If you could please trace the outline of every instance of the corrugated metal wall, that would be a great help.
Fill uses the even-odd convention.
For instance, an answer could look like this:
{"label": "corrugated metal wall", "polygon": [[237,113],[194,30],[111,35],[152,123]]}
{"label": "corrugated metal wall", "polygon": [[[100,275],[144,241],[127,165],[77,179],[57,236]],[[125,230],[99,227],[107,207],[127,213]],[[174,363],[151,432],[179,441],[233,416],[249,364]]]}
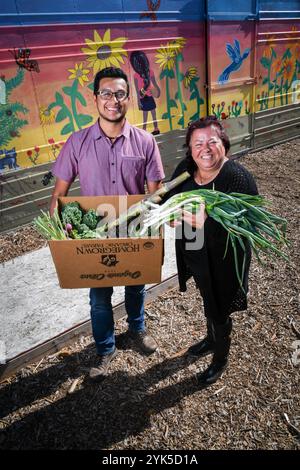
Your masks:
{"label": "corrugated metal wall", "polygon": [[[259,149],[300,136],[300,99],[295,100],[294,85],[299,76],[300,60],[300,0],[294,0],[279,1],[261,0],[259,3],[259,19],[257,27],[256,42],[257,55],[262,58],[256,64],[256,74],[258,83],[264,84],[266,89],[264,94],[257,92],[256,97],[256,103],[254,117],[254,148]],[[296,71],[298,67],[298,75]]]}
{"label": "corrugated metal wall", "polygon": [[[158,111],[158,123],[162,132],[157,137],[168,179],[184,154],[183,145],[186,125],[191,117],[213,113],[222,120],[231,138],[233,154],[264,147],[299,136],[300,104],[293,100],[293,82],[300,77],[300,13],[299,0],[276,1],[266,0],[237,0],[224,2],[220,0],[168,0],[164,1],[128,0],[70,0],[37,2],[25,0],[2,0],[0,14],[0,75],[11,74],[16,61],[12,54],[19,48],[30,48],[32,56],[55,82],[56,76],[70,59],[82,60],[80,49],[93,30],[98,30],[101,38],[105,30],[116,31],[115,36],[126,36],[128,53],[139,48],[146,51],[154,65],[158,48],[182,37],[186,38],[191,59],[181,62],[178,70],[165,68],[161,70],[160,84],[163,91],[163,80],[170,82],[173,99],[169,100],[170,107]],[[33,159],[35,148],[42,149],[45,157],[42,163],[23,168],[17,167],[13,144],[0,144],[0,232],[31,221],[41,208],[47,209],[54,182],[46,177],[62,142],[70,134],[70,130],[53,139],[51,126],[45,125],[25,136],[23,147],[15,152]],[[45,90],[41,82],[41,74],[36,73],[33,62],[33,71],[15,68],[16,74],[11,81],[13,86],[27,79],[27,97],[35,117],[39,115]],[[129,119],[133,124],[141,125],[141,114],[134,99]],[[91,92],[82,98],[88,111],[92,106]],[[70,195],[80,195],[79,181],[72,185]],[[124,68],[133,84],[133,73],[127,59]],[[176,90],[175,73],[180,77],[182,91]],[[21,110],[27,118],[25,107],[15,102],[15,111]],[[193,66],[197,68],[197,78],[192,82]],[[57,113],[55,123],[59,126],[62,114]],[[9,112],[3,105],[0,97],[0,122],[1,108]],[[50,77],[47,85],[51,90],[52,84]],[[152,121],[149,121],[147,130],[151,130]],[[161,101],[161,109],[167,104]],[[53,93],[57,92],[53,83]],[[31,122],[38,122],[36,117]]]}

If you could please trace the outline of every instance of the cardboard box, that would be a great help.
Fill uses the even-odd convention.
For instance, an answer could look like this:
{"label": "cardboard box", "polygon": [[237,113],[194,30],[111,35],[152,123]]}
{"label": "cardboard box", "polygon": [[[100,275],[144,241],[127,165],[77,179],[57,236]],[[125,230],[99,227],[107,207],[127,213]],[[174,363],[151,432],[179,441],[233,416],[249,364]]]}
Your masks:
{"label": "cardboard box", "polygon": [[[59,280],[60,288],[84,288],[149,284],[161,282],[161,272],[163,261],[163,239],[161,236],[148,238],[118,238],[74,240],[49,240],[49,245]],[[99,205],[103,208],[111,207],[115,212],[114,217],[127,210],[127,208],[144,198],[144,195],[135,195],[133,196],[109,196],[87,197],[63,197],[58,199],[59,207],[69,202],[78,201],[82,208],[86,210],[90,208],[98,209]]]}

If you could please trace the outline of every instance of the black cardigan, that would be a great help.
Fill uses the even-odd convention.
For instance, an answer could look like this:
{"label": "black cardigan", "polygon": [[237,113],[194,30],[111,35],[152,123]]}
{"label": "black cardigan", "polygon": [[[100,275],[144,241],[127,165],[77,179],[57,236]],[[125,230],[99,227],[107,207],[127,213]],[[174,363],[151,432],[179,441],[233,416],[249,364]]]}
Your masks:
{"label": "black cardigan", "polygon": [[[226,256],[224,259],[227,237],[227,231],[218,223],[208,216],[204,226],[204,244],[201,249],[186,251],[185,246],[186,239],[176,239],[176,253],[180,290],[186,291],[186,281],[193,276],[204,300],[205,315],[210,316],[226,316],[235,311],[247,309],[247,297],[240,287],[236,274],[233,251],[229,242]],[[197,185],[192,176],[168,194],[165,199],[169,199],[172,195],[197,189],[213,189],[227,193],[237,192],[255,195],[258,194],[257,187],[253,177],[242,165],[235,161],[227,160],[214,180],[205,185]],[[248,275],[251,257],[250,248],[246,242],[247,251],[246,266],[243,286],[246,293],[248,289]],[[177,166],[172,179],[186,170],[186,159]],[[240,267],[245,253],[237,243],[238,260]]]}

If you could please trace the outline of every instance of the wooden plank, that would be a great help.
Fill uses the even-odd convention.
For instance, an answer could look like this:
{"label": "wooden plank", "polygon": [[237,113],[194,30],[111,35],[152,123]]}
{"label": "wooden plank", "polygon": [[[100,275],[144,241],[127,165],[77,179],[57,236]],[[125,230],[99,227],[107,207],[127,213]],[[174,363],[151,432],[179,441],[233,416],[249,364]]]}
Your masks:
{"label": "wooden plank", "polygon": [[[0,365],[0,381],[4,380],[8,377],[15,374],[29,364],[37,361],[43,357],[53,354],[76,341],[80,335],[91,335],[91,320],[87,320],[50,339],[26,351],[7,361],[7,363]],[[156,299],[157,297],[165,292],[178,286],[178,278],[176,274],[161,283],[153,286],[148,289],[147,288],[146,305]],[[115,320],[118,320],[126,315],[125,304],[123,302],[114,307],[113,311]]]}

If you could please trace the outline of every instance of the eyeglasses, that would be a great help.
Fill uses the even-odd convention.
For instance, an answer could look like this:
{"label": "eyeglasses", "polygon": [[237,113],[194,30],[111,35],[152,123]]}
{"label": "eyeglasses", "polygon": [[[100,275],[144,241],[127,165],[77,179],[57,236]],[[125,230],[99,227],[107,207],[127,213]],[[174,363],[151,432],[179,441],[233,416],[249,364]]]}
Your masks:
{"label": "eyeglasses", "polygon": [[119,90],[115,92],[110,91],[112,90],[105,89],[103,90],[99,90],[96,94],[100,96],[101,99],[107,101],[111,100],[114,95],[118,102],[120,102],[124,101],[128,96],[128,92],[127,92],[123,90]]}

